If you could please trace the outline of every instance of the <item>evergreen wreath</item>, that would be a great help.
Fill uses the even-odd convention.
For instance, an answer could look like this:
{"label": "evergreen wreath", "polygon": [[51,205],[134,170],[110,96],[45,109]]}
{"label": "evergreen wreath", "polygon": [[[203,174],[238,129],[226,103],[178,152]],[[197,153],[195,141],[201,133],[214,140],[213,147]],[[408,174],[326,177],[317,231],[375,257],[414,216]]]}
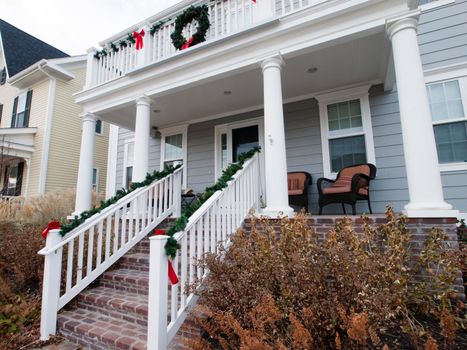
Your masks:
{"label": "evergreen wreath", "polygon": [[198,23],[198,27],[197,31],[193,36],[193,40],[190,46],[193,46],[200,43],[205,41],[206,33],[210,26],[208,7],[205,5],[200,6],[191,6],[178,16],[175,21],[175,31],[171,35],[172,42],[175,48],[179,50],[187,43],[187,39],[183,36],[182,32],[186,25],[190,23],[195,19]]}

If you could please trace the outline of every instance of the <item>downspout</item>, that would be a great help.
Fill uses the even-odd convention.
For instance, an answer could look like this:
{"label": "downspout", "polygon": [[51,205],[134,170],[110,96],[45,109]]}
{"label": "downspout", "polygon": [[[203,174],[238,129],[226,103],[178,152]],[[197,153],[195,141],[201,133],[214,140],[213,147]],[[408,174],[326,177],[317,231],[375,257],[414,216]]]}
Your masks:
{"label": "downspout", "polygon": [[47,76],[48,76],[50,80],[48,97],[46,118],[45,127],[43,138],[41,159],[39,181],[39,194],[44,194],[46,187],[46,181],[48,169],[49,152],[50,146],[52,123],[53,115],[54,111],[54,107],[56,92],[56,88],[57,80],[42,69],[42,65],[37,68]]}

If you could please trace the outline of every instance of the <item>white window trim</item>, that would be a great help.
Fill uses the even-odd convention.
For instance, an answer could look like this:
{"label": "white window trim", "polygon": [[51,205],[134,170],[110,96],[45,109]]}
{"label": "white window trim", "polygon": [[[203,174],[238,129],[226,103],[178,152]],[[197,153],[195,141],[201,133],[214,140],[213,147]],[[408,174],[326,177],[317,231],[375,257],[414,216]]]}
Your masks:
{"label": "white window trim", "polygon": [[[124,150],[123,169],[122,184],[122,188],[127,189],[126,185],[127,171],[128,164],[128,152],[129,144],[132,143],[134,144],[134,138],[130,138],[132,139],[126,139],[124,142]],[[130,165],[133,166],[133,165],[134,164]]]}
{"label": "white window trim", "polygon": [[183,178],[183,184],[182,189],[187,189],[187,170],[188,166],[187,161],[187,136],[188,124],[184,124],[182,125],[160,129],[159,131],[161,135],[161,139],[160,162],[160,170],[164,170],[164,161],[171,161],[164,158],[165,154],[165,138],[169,136],[177,135],[178,134],[182,134],[182,150],[183,172],[182,176]]}
{"label": "white window trim", "polygon": [[[260,147],[264,150],[264,117],[259,117],[246,120],[224,124],[215,126],[215,146],[214,155],[215,163],[214,182],[220,177],[222,171],[221,148],[221,136],[223,133],[227,133],[227,145],[231,144],[232,140],[232,130],[235,129],[257,125],[258,126],[259,140]],[[232,157],[230,152],[229,156],[228,163],[232,162]],[[264,164],[262,164],[260,169],[264,169]],[[263,157],[260,157],[262,163],[264,162]]]}
{"label": "white window trim", "polygon": [[[458,80],[461,94],[465,117],[455,119],[432,122],[433,125],[438,125],[463,121],[467,121],[467,62],[458,64],[442,67],[425,72],[425,82],[427,86],[433,84]],[[467,171],[467,162],[458,162],[454,163],[439,163],[440,172],[444,172]]]}
{"label": "white window trim", "polygon": [[100,133],[96,131],[95,130],[95,134],[99,136],[103,136],[104,134],[104,123],[101,119],[97,119],[96,122],[97,124],[97,120],[100,120],[101,122],[101,131]]}
{"label": "white window trim", "polygon": [[[99,183],[100,173],[99,168],[95,167],[93,169],[93,174],[95,169],[96,171],[96,177],[95,192],[98,193],[99,193]],[[94,184],[91,185],[94,187]]]}
{"label": "white window trim", "polygon": [[[347,137],[352,136],[364,135],[365,139],[365,144],[367,156],[367,162],[376,165],[376,161],[372,126],[371,119],[371,113],[369,99],[369,90],[371,85],[365,84],[365,85],[342,90],[334,91],[327,93],[317,95],[314,97],[318,100],[320,115],[320,123],[322,147],[323,167],[324,176],[335,180],[337,173],[331,171],[329,143],[330,139]],[[328,116],[327,105],[332,104],[349,101],[359,99],[361,105],[362,123],[363,131],[357,132],[351,132],[331,137],[329,133]]]}

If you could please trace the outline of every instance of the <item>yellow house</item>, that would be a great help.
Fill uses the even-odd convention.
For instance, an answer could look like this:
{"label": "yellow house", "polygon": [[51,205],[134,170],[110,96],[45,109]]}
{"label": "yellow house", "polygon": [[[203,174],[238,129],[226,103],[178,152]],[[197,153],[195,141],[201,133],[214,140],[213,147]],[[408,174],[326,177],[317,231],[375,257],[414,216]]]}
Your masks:
{"label": "yellow house", "polygon": [[[21,196],[25,197],[43,194],[50,191],[76,187],[80,151],[81,129],[80,115],[82,108],[74,103],[73,94],[81,90],[85,83],[86,56],[71,57],[34,37],[1,20],[0,21],[0,188],[2,197]],[[107,168],[107,155],[109,128],[107,124],[98,121],[96,124],[95,159],[92,176],[94,189],[99,192],[105,192]]]}

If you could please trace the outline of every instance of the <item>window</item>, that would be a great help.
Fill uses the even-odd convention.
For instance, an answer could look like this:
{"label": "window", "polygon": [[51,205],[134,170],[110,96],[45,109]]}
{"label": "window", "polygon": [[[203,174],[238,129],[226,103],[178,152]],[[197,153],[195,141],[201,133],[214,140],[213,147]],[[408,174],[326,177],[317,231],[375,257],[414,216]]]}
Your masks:
{"label": "window", "polygon": [[2,194],[6,196],[21,196],[22,178],[23,174],[24,162],[21,162],[14,165],[10,165],[6,167],[4,177],[4,186]]}
{"label": "window", "polygon": [[1,128],[1,124],[3,112],[3,104],[0,104],[0,126]]}
{"label": "window", "polygon": [[467,93],[465,90],[467,87],[467,78],[458,78],[460,79],[448,80],[427,84],[427,90],[429,99],[434,131],[438,154],[439,164],[444,165],[467,164]]}
{"label": "window", "polygon": [[102,120],[98,119],[96,121],[95,130],[96,134],[101,135],[103,134],[103,127]]}
{"label": "window", "polygon": [[323,165],[325,176],[330,177],[334,177],[338,171],[344,167],[362,163],[375,163],[375,159],[368,92],[369,85],[361,87],[320,95],[316,97],[319,100],[323,156]]}
{"label": "window", "polygon": [[99,190],[99,169],[97,168],[93,168],[92,183],[92,188],[94,192],[98,192]]}
{"label": "window", "polygon": [[29,125],[29,119],[31,104],[32,94],[32,90],[27,92],[20,95],[15,98],[13,108],[11,123],[11,128],[27,128]]}
{"label": "window", "polygon": [[[174,127],[161,130],[161,163],[160,168],[163,169],[168,166],[175,166],[181,164],[186,164],[187,152],[187,125],[181,125],[183,126]],[[185,166],[183,173],[183,187],[186,188],[187,178],[187,171]]]}
{"label": "window", "polygon": [[134,142],[133,140],[129,140],[125,143],[124,158],[123,184],[124,188],[129,189],[130,186],[132,181],[132,177],[134,160]]}

